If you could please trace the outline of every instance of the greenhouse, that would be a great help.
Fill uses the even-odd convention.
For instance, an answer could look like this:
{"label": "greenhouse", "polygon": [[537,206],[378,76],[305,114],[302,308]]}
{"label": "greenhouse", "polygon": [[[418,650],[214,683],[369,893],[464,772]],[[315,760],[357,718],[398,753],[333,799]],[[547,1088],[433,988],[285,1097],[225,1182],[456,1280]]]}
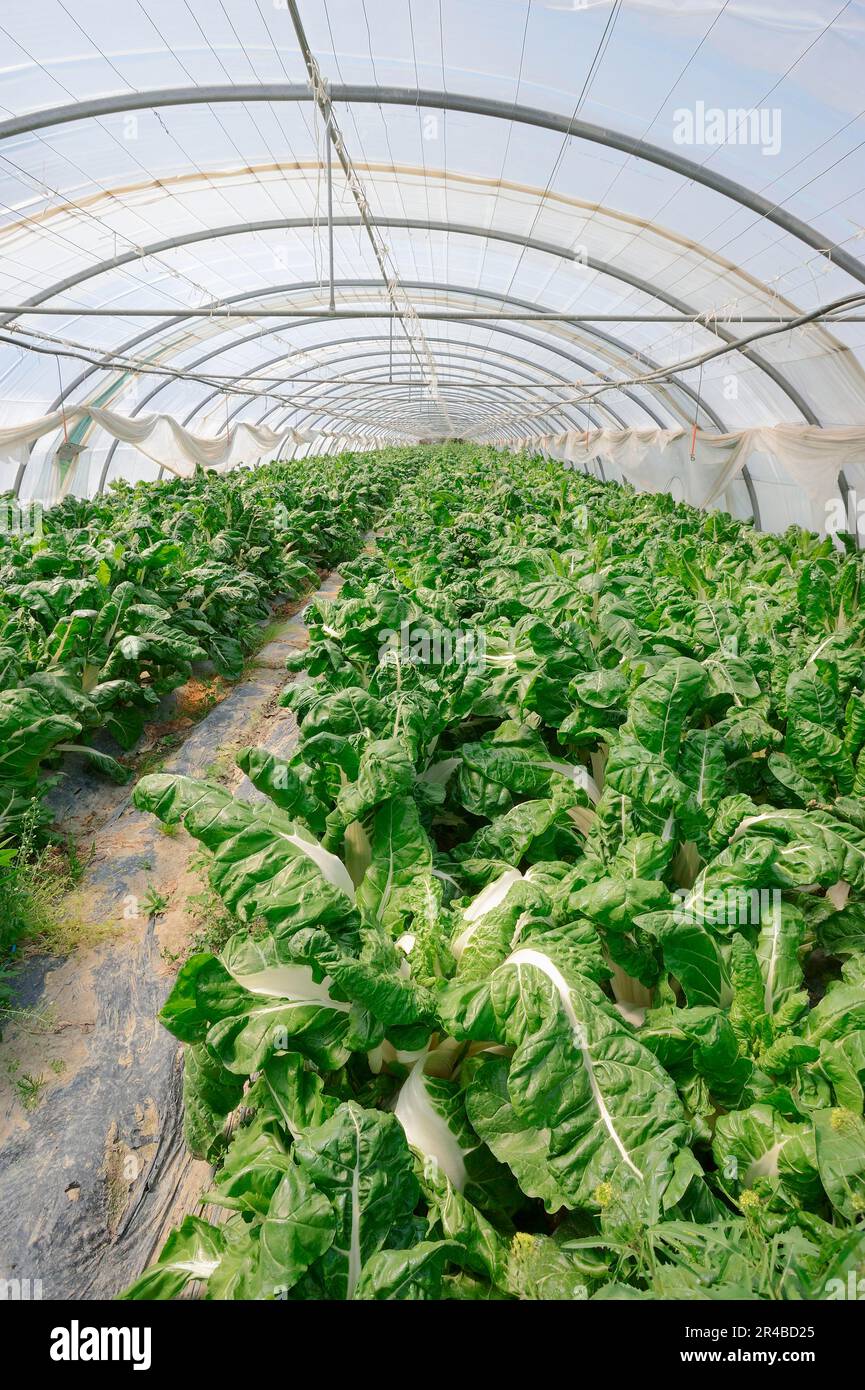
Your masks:
{"label": "greenhouse", "polygon": [[[724,1305],[865,1298],[865,192],[862,187],[865,6],[853,0],[284,0],[5,0],[0,28],[0,1298],[34,1302],[506,1301]],[[75,1322],[51,1359],[100,1359],[98,1331]]]}

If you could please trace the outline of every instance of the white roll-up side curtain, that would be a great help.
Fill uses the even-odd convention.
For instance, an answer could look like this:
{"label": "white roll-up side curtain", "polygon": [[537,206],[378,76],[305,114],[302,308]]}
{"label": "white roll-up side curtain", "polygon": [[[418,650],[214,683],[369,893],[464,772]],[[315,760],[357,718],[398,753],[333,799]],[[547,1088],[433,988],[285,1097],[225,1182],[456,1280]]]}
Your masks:
{"label": "white roll-up side curtain", "polygon": [[[27,464],[32,445],[42,437],[88,420],[115,440],[130,445],[166,471],[180,477],[191,476],[197,465],[222,472],[275,457],[286,444],[300,445],[319,441],[322,448],[329,444],[335,433],[321,430],[299,431],[290,427],[279,431],[242,422],[215,437],[193,434],[172,417],[161,413],[133,418],[96,406],[78,406],[58,411],[18,425],[0,429],[0,491],[11,490],[22,466]],[[81,448],[59,454],[50,450],[44,459],[32,495],[44,503],[56,501],[70,490],[78,465]],[[369,437],[339,435],[339,444],[344,450],[356,445],[369,449],[371,442]]]}
{"label": "white roll-up side curtain", "polygon": [[525,437],[508,447],[534,450],[572,466],[586,468],[598,459],[616,470],[640,491],[673,492],[673,480],[680,482],[680,499],[698,507],[732,510],[728,503],[729,487],[758,455],[772,460],[810,502],[813,528],[821,532],[842,530],[848,522],[839,490],[839,472],[849,472],[865,463],[865,429],[857,427],[825,428],[809,426],[782,425],[754,428],[716,435],[681,428],[665,429],[587,430]]}

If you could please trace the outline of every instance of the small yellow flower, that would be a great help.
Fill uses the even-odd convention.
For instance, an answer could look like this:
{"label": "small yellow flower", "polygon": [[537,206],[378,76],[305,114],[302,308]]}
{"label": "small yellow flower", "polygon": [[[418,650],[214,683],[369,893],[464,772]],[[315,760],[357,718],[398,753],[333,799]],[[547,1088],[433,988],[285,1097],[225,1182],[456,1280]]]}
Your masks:
{"label": "small yellow flower", "polygon": [[759,1195],[754,1189],[747,1189],[740,1194],[739,1203],[741,1208],[745,1213],[757,1209],[761,1204],[761,1200]]}
{"label": "small yellow flower", "polygon": [[512,1239],[511,1248],[512,1254],[516,1257],[530,1255],[536,1239],[530,1233],[522,1232],[517,1232]]}
{"label": "small yellow flower", "polygon": [[596,1187],[593,1194],[594,1199],[598,1206],[603,1208],[609,1205],[613,1198],[613,1190],[612,1185],[608,1182],[601,1182]]}

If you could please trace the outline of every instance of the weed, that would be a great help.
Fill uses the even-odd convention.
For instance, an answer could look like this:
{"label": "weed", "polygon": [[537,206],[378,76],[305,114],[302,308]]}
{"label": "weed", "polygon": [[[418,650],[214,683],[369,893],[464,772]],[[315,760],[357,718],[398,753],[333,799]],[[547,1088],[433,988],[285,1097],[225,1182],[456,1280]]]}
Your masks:
{"label": "weed", "polygon": [[163,957],[171,964],[179,964],[189,956],[201,952],[218,953],[235,933],[242,929],[244,925],[225,905],[221,897],[206,881],[206,872],[210,856],[196,855],[190,863],[190,868],[202,875],[204,885],[200,892],[189,894],[185,901],[185,910],[192,921],[194,930],[190,940],[182,953],[163,950]]}
{"label": "weed", "polygon": [[81,922],[75,915],[74,896],[94,851],[84,856],[72,842],[39,844],[35,817],[25,823],[18,846],[0,845],[0,1010],[10,1003],[12,978],[25,952],[41,951],[50,954],[67,954],[73,947],[96,939],[100,934],[92,925]]}
{"label": "weed", "polygon": [[33,1111],[39,1103],[40,1095],[46,1084],[46,1079],[43,1075],[35,1076],[25,1073],[15,1079],[15,1085],[21,1104],[26,1111]]}
{"label": "weed", "polygon": [[[22,1030],[36,1035],[46,1035],[59,1031],[59,1023],[54,1006],[50,1004],[41,1006],[23,1007],[7,1007],[0,1010],[0,1022],[5,1023],[10,1022],[18,1024]],[[19,1063],[11,1061],[6,1065],[10,1073]]]}
{"label": "weed", "polygon": [[156,916],[164,912],[168,905],[169,901],[168,897],[161,893],[151,884],[147,890],[142,900],[142,905],[148,917]]}
{"label": "weed", "polygon": [[186,907],[194,922],[195,929],[189,954],[205,951],[216,953],[221,950],[229,939],[240,927],[241,923],[225,906],[219,895],[207,885],[200,893],[189,895],[186,900]]}

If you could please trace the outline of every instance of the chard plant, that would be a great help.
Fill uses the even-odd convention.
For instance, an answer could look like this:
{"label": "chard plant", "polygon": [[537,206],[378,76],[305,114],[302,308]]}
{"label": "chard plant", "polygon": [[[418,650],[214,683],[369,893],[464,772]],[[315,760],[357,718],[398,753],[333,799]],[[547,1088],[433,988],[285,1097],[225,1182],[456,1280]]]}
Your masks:
{"label": "chard plant", "polygon": [[120,758],[134,748],[164,695],[186,682],[196,662],[207,662],[226,679],[239,679],[275,598],[291,599],[316,585],[319,572],[357,554],[366,532],[399,484],[399,461],[342,456],[279,464],[223,476],[198,470],[194,477],[156,484],[114,484],[108,495],[87,501],[73,497],[39,514],[38,528],[0,531],[0,838],[20,835],[25,824],[51,821],[40,799],[65,752],[81,753],[100,772],[121,783],[132,775]]}
{"label": "chard plant", "polygon": [[[300,724],[296,749],[288,759],[250,748],[238,760],[263,799],[248,803],[209,783],[159,774],[140,781],[134,799],[168,825],[182,824],[210,852],[210,881],[243,926],[220,953],[195,955],[182,967],[161,1019],[185,1045],[185,1124],[190,1147],[215,1165],[208,1201],[223,1219],[188,1217],[126,1298],[174,1298],[191,1284],[215,1299],[826,1299],[865,1263],[865,662],[859,554],[798,530],[767,536],[729,517],[568,474],[541,460],[451,445],[391,456],[405,464],[396,505],[379,524],[378,544],[345,567],[342,594],[309,609],[310,642],[283,697]],[[434,663],[381,639],[405,628],[425,633]],[[457,632],[482,635],[470,662],[435,637]]]}

